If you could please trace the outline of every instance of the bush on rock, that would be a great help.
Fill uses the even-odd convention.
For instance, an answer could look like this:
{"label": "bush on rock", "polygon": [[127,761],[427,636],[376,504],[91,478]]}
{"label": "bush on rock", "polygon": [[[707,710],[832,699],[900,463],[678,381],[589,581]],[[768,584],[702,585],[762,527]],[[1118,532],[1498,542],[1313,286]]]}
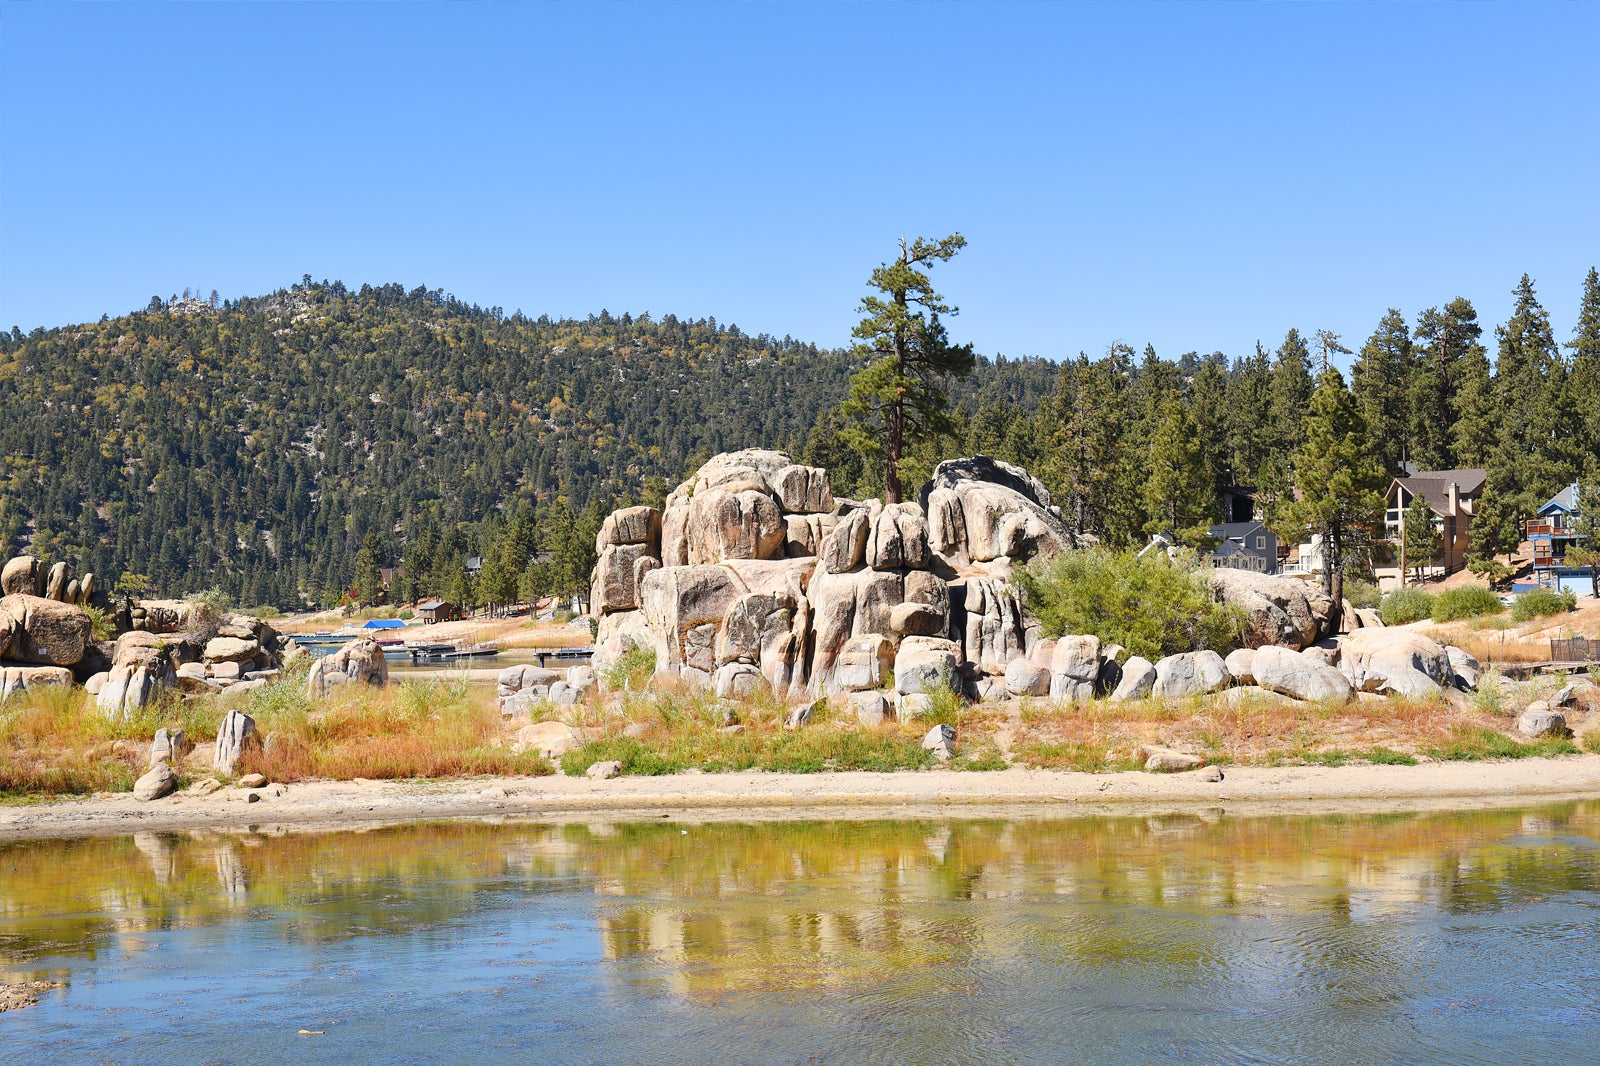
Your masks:
{"label": "bush on rock", "polygon": [[1034,561],[1017,575],[1029,612],[1038,617],[1047,638],[1065,633],[1096,635],[1105,644],[1121,644],[1130,654],[1152,660],[1199,649],[1228,650],[1238,642],[1241,622],[1238,610],[1215,601],[1206,582],[1204,571],[1191,555],[1172,559],[1154,552],[1141,559],[1133,552],[1094,547],[1068,550]]}

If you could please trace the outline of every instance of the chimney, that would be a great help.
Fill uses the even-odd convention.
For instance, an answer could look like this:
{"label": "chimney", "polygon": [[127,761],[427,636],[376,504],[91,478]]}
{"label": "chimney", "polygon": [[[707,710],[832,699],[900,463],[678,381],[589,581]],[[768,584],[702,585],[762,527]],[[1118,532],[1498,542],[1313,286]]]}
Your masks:
{"label": "chimney", "polygon": [[1447,493],[1448,515],[1453,516],[1458,515],[1459,499],[1459,488],[1457,482],[1450,480],[1447,485]]}

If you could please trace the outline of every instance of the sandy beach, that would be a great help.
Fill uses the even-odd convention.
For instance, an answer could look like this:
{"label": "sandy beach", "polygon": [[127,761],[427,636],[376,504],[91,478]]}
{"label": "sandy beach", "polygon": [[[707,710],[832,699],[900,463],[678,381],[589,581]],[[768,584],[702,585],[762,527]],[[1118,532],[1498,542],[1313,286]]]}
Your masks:
{"label": "sandy beach", "polygon": [[1228,808],[1262,814],[1428,807],[1504,806],[1542,799],[1600,797],[1600,754],[1498,762],[1435,762],[1416,766],[1260,767],[1224,768],[1222,781],[1208,780],[1205,771],[1163,775],[1136,772],[1092,774],[1016,768],[999,772],[934,771],[885,773],[850,772],[797,775],[757,772],[631,777],[602,781],[568,777],[478,778],[438,781],[313,782],[251,790],[230,787],[207,796],[182,793],[148,803],[117,795],[0,808],[0,840],[263,824],[364,823],[471,816],[539,817],[587,814],[762,818],[873,813],[891,816],[1055,808],[1059,811]]}

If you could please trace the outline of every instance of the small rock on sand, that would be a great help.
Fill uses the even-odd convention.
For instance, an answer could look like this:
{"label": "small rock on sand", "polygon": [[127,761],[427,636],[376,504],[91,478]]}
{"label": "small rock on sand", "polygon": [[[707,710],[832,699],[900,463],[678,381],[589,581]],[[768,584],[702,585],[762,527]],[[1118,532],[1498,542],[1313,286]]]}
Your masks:
{"label": "small rock on sand", "polygon": [[1140,749],[1136,756],[1142,755],[1144,762],[1144,768],[1147,772],[1158,773],[1182,772],[1197,769],[1203,765],[1204,760],[1197,756],[1167,748],[1154,746],[1147,746]]}
{"label": "small rock on sand", "polygon": [[1551,708],[1548,702],[1536,701],[1528,706],[1519,717],[1517,725],[1518,731],[1532,739],[1549,735],[1564,736],[1568,733],[1566,718],[1562,713]]}
{"label": "small rock on sand", "polygon": [[239,787],[250,789],[260,788],[267,784],[267,779],[263,774],[257,773],[251,773],[241,776],[238,780]]}
{"label": "small rock on sand", "polygon": [[176,778],[169,764],[163,760],[153,765],[149,771],[137,779],[133,787],[133,796],[137,801],[151,801],[165,796],[172,792],[176,785]]}
{"label": "small rock on sand", "polygon": [[603,780],[615,778],[621,776],[621,763],[616,760],[607,760],[591,764],[586,771],[586,776],[593,780]]}

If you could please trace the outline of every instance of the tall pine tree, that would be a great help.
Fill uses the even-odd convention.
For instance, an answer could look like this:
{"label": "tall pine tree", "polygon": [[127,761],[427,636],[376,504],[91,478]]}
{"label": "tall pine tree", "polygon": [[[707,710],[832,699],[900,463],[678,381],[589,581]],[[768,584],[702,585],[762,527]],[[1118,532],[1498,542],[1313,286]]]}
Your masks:
{"label": "tall pine tree", "polygon": [[1346,568],[1365,568],[1364,551],[1381,525],[1387,477],[1368,428],[1338,369],[1330,367],[1319,379],[1304,424],[1304,442],[1292,458],[1296,498],[1283,504],[1278,516],[1279,533],[1296,539],[1305,533],[1320,539],[1324,563],[1324,589],[1334,601],[1336,617],[1343,599],[1343,581]]}
{"label": "tall pine tree", "polygon": [[1592,266],[1585,278],[1578,319],[1573,338],[1566,346],[1572,351],[1569,381],[1569,430],[1574,433],[1578,449],[1588,456],[1600,456],[1600,273]]}
{"label": "tall pine tree", "polygon": [[1269,423],[1266,429],[1273,451],[1285,454],[1298,448],[1303,438],[1301,424],[1313,391],[1313,384],[1310,372],[1310,352],[1304,339],[1295,328],[1291,328],[1276,353],[1271,375]]}
{"label": "tall pine tree", "polygon": [[1485,495],[1490,503],[1474,520],[1474,541],[1485,551],[1509,552],[1515,548],[1520,537],[1516,521],[1535,512],[1554,492],[1570,482],[1574,472],[1563,415],[1566,375],[1547,315],[1537,299],[1532,282],[1525,273],[1514,292],[1516,299],[1510,320],[1496,330],[1499,344],[1492,390],[1502,426],[1489,457]]}
{"label": "tall pine tree", "polygon": [[1382,453],[1386,467],[1393,473],[1400,473],[1401,462],[1410,458],[1413,450],[1410,441],[1412,423],[1410,405],[1415,358],[1408,324],[1399,310],[1390,307],[1352,365],[1351,391]]}
{"label": "tall pine tree", "polygon": [[1195,423],[1175,390],[1162,403],[1155,433],[1149,439],[1147,468],[1148,474],[1143,493],[1147,519],[1145,532],[1170,534],[1182,544],[1204,545],[1213,517],[1215,495]]}

